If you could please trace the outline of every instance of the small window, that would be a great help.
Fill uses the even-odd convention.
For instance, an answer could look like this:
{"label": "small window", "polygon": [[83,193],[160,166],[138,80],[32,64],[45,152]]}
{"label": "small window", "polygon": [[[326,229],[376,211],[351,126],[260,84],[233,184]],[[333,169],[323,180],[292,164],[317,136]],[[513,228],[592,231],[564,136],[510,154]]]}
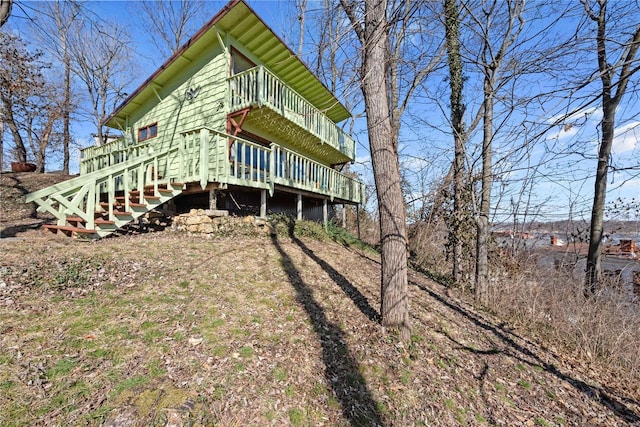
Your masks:
{"label": "small window", "polygon": [[254,63],[238,51],[232,47],[231,52],[231,69],[232,75],[238,74],[242,72],[250,69],[256,66]]}
{"label": "small window", "polygon": [[139,128],[138,133],[138,142],[141,142],[151,138],[153,138],[157,136],[157,132],[158,128],[157,123],[155,123],[142,128]]}

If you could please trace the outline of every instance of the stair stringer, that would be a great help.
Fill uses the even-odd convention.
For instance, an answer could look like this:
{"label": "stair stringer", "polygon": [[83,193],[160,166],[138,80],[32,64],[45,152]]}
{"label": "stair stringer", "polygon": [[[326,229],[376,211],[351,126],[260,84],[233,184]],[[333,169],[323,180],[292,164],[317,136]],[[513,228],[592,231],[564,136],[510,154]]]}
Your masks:
{"label": "stair stringer", "polygon": [[[180,183],[180,188],[174,187],[173,191],[170,195],[166,193],[160,193],[164,195],[156,196],[151,200],[143,196],[145,206],[130,206],[128,210],[119,214],[114,213],[110,220],[114,224],[102,223],[95,224],[95,230],[97,237],[101,238],[109,235],[138,219],[149,212],[174,198],[182,193],[182,188],[183,184]],[[173,185],[174,183],[168,184]]]}
{"label": "stair stringer", "polygon": [[[176,175],[162,178],[158,176],[159,166],[183,161],[179,152],[179,147],[171,147],[159,153],[151,152],[140,156],[57,184],[26,195],[25,202],[36,202],[38,212],[48,212],[56,218],[56,224],[46,228],[75,237],[79,235],[86,237],[105,237],[148,212],[177,196],[182,192],[185,180],[194,180],[195,177],[181,177],[182,166]],[[117,211],[116,190],[123,191],[126,196],[124,211]],[[130,203],[129,192],[139,189],[144,200],[138,199],[138,203]],[[109,207],[106,211],[99,211],[101,198],[105,199]],[[108,215],[105,220],[98,215]]]}

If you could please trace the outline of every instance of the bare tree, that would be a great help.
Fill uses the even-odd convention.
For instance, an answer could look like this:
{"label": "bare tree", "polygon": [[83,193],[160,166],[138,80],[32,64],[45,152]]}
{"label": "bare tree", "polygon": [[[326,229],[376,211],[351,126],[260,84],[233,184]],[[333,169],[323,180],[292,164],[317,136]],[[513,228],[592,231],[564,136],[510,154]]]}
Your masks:
{"label": "bare tree", "polygon": [[449,242],[452,254],[452,277],[455,283],[460,284],[462,280],[463,249],[461,233],[461,226],[464,220],[463,214],[464,193],[467,189],[465,166],[467,131],[464,126],[464,114],[466,107],[463,102],[463,93],[464,81],[459,29],[460,23],[460,12],[457,6],[457,0],[444,0],[445,32],[449,72],[449,79],[451,91],[450,97],[451,125],[454,141],[454,158],[452,167],[453,211],[450,216],[451,227],[449,227]]}
{"label": "bare tree", "polygon": [[135,3],[141,15],[142,27],[150,36],[151,40],[158,49],[160,58],[168,58],[181,47],[195,31],[207,16],[206,9],[206,2],[199,0],[148,1],[144,0]]}
{"label": "bare tree", "polygon": [[28,157],[27,146],[36,162],[37,172],[44,172],[47,154],[56,138],[55,129],[61,117],[61,98],[59,94],[58,85],[46,79],[43,71],[51,67],[41,61],[42,52],[29,53],[27,46],[18,38],[0,32],[0,98],[3,123],[7,124],[13,138],[13,152],[15,160],[19,162],[26,162]]}
{"label": "bare tree", "polygon": [[56,85],[48,84],[35,96],[30,109],[26,110],[23,118],[25,123],[26,137],[28,144],[36,163],[36,172],[43,173],[45,172],[48,151],[54,147],[60,140],[61,134],[57,130],[61,117],[63,119],[64,97]]}
{"label": "bare tree", "polygon": [[401,189],[401,178],[398,159],[397,137],[392,130],[389,101],[387,94],[388,84],[387,66],[389,41],[387,13],[387,2],[383,0],[365,0],[361,5],[345,0],[341,0],[341,4],[350,20],[361,44],[362,54],[361,83],[367,117],[369,141],[377,192],[381,239],[382,265],[381,291],[382,301],[381,313],[383,325],[400,330],[402,340],[410,339],[409,304],[407,274],[407,244],[404,202]]}
{"label": "bare tree", "polygon": [[30,53],[22,40],[14,36],[0,32],[0,101],[2,105],[3,121],[9,129],[13,140],[13,159],[18,162],[27,162],[27,150],[23,138],[24,122],[21,118],[21,113],[32,108],[32,99],[45,85],[41,70],[46,66],[40,60],[43,52]]}
{"label": "bare tree", "polygon": [[71,75],[71,59],[69,41],[69,34],[82,12],[82,3],[74,0],[64,1],[56,0],[56,1],[42,3],[34,28],[38,37],[47,50],[53,54],[63,67],[63,99],[62,108],[63,130],[62,138],[63,154],[63,173],[69,174],[71,134],[71,116],[75,106],[73,99]]}
{"label": "bare tree", "polygon": [[[640,69],[640,62],[637,56],[640,45],[640,24],[634,23],[635,29],[626,40],[616,40],[615,36],[608,25],[611,19],[607,9],[611,2],[607,0],[598,0],[594,2],[582,0],[586,14],[596,25],[596,41],[598,72],[602,86],[601,99],[603,114],[601,122],[601,136],[598,154],[591,219],[590,235],[585,284],[585,292],[588,296],[594,293],[601,278],[601,251],[603,233],[604,211],[606,201],[607,177],[613,143],[616,120],[616,111],[627,90],[630,80]],[[616,52],[615,62],[611,62],[611,51]]]}
{"label": "bare tree", "polygon": [[71,59],[73,73],[82,81],[87,91],[90,106],[89,110],[96,126],[96,136],[99,142],[104,143],[103,121],[109,112],[113,110],[125,95],[124,89],[133,79],[130,61],[130,39],[124,28],[114,23],[107,24],[85,17],[82,22],[74,27],[74,31],[68,34],[69,52]]}
{"label": "bare tree", "polygon": [[[493,164],[492,156],[494,132],[494,108],[497,92],[509,77],[504,75],[503,64],[511,48],[524,28],[524,0],[509,0],[505,1],[489,0],[482,7],[482,13],[477,14],[470,14],[475,27],[481,32],[482,50],[479,63],[482,69],[483,81],[483,104],[481,109],[483,126],[482,148],[481,187],[480,206],[477,218],[475,293],[476,301],[486,305],[488,301],[488,245],[490,230],[491,190],[493,182],[492,169]],[[496,19],[499,13],[502,12],[502,19]],[[499,32],[497,38],[493,33]],[[493,43],[496,38],[497,42]]]}

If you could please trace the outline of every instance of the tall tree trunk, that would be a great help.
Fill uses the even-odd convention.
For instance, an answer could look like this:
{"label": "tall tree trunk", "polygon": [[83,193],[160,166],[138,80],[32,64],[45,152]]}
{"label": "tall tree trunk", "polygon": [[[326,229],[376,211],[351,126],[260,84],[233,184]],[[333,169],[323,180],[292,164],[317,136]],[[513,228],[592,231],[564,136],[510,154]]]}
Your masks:
{"label": "tall tree trunk", "polygon": [[452,244],[453,260],[452,275],[455,283],[461,283],[463,279],[463,250],[460,226],[464,215],[463,211],[465,184],[464,179],[464,168],[466,136],[463,120],[465,107],[462,100],[464,82],[459,37],[459,11],[455,0],[445,0],[445,34],[447,50],[451,93],[450,97],[451,107],[451,124],[453,132],[454,142],[453,183],[453,225],[449,231],[449,240]]}
{"label": "tall tree trunk", "polygon": [[476,265],[475,298],[478,303],[485,305],[489,303],[488,282],[488,245],[490,229],[489,219],[491,202],[492,170],[492,149],[493,127],[494,95],[490,77],[493,73],[487,73],[484,80],[484,115],[482,159],[481,194],[481,200],[479,214],[477,218],[476,253]]}
{"label": "tall tree trunk", "polygon": [[401,339],[407,342],[410,338],[409,303],[407,269],[407,248],[405,207],[401,189],[401,177],[398,156],[397,135],[394,134],[391,123],[388,93],[387,65],[389,48],[388,39],[388,24],[386,16],[387,4],[386,0],[365,0],[364,28],[360,27],[351,3],[341,0],[342,4],[354,26],[362,45],[362,78],[361,85],[365,101],[370,149],[378,201],[380,227],[382,271],[381,280],[381,312],[383,325],[399,331]]}
{"label": "tall tree trunk", "polygon": [[64,52],[63,56],[64,68],[64,98],[62,107],[63,123],[63,174],[69,174],[70,164],[70,121],[71,99],[71,69],[70,58],[68,51],[66,37],[66,32],[63,36],[63,46]]}
{"label": "tall tree trunk", "polygon": [[[595,13],[588,2],[584,2],[587,15],[597,24],[597,34],[596,38],[598,67],[602,84],[601,96],[602,100],[603,117],[601,123],[602,135],[599,150],[594,189],[594,194],[590,227],[590,237],[587,258],[585,284],[585,295],[592,295],[596,290],[601,278],[601,251],[607,183],[607,176],[614,135],[616,110],[627,89],[630,77],[640,69],[635,62],[637,53],[640,48],[640,26],[637,26],[634,33],[624,45],[622,56],[617,63],[618,69],[611,65],[607,57],[607,48],[606,43],[610,36],[607,32],[607,8],[608,0],[598,0],[599,10]],[[614,81],[615,74],[619,70],[618,80]]]}
{"label": "tall tree trunk", "polygon": [[27,162],[27,151],[24,142],[16,124],[12,111],[12,106],[10,102],[3,100],[4,106],[4,110],[5,118],[13,138],[14,142],[14,151],[13,160],[19,162]]}
{"label": "tall tree trunk", "polygon": [[3,169],[4,165],[4,117],[0,117],[0,171]]}
{"label": "tall tree trunk", "polygon": [[299,36],[297,52],[298,57],[302,60],[303,49],[304,41],[305,21],[306,13],[307,0],[297,0],[296,5],[299,10],[298,18],[299,24]]}
{"label": "tall tree trunk", "polygon": [[603,231],[604,213],[604,209],[606,200],[607,178],[608,169],[611,149],[613,141],[615,121],[615,113],[616,105],[610,98],[604,101],[603,109],[602,130],[602,140],[600,145],[597,166],[594,188],[594,194],[590,226],[590,235],[587,259],[585,290],[587,295],[594,294],[598,284],[601,280],[601,251]]}

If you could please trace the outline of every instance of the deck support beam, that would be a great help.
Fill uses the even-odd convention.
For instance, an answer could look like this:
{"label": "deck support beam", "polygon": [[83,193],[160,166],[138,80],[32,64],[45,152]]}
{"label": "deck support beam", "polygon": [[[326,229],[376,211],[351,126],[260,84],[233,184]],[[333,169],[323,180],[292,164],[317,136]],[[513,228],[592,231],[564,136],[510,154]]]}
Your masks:
{"label": "deck support beam", "polygon": [[359,214],[360,208],[359,210],[360,205],[358,204],[356,204],[356,216],[357,230],[357,234],[358,240],[361,240],[360,221],[360,212]]}
{"label": "deck support beam", "polygon": [[209,191],[209,209],[212,210],[217,210],[217,192],[215,188],[211,188]]}
{"label": "deck support beam", "polygon": [[298,194],[297,197],[297,220],[302,220],[303,216],[303,211],[302,194]]}
{"label": "deck support beam", "polygon": [[327,199],[323,199],[323,223],[325,227],[327,226],[328,222],[328,204]]}
{"label": "deck support beam", "polygon": [[342,228],[345,229],[346,229],[346,205],[344,204],[342,204]]}
{"label": "deck support beam", "polygon": [[260,217],[262,218],[266,218],[267,212],[267,190],[262,189],[261,192],[260,213]]}

